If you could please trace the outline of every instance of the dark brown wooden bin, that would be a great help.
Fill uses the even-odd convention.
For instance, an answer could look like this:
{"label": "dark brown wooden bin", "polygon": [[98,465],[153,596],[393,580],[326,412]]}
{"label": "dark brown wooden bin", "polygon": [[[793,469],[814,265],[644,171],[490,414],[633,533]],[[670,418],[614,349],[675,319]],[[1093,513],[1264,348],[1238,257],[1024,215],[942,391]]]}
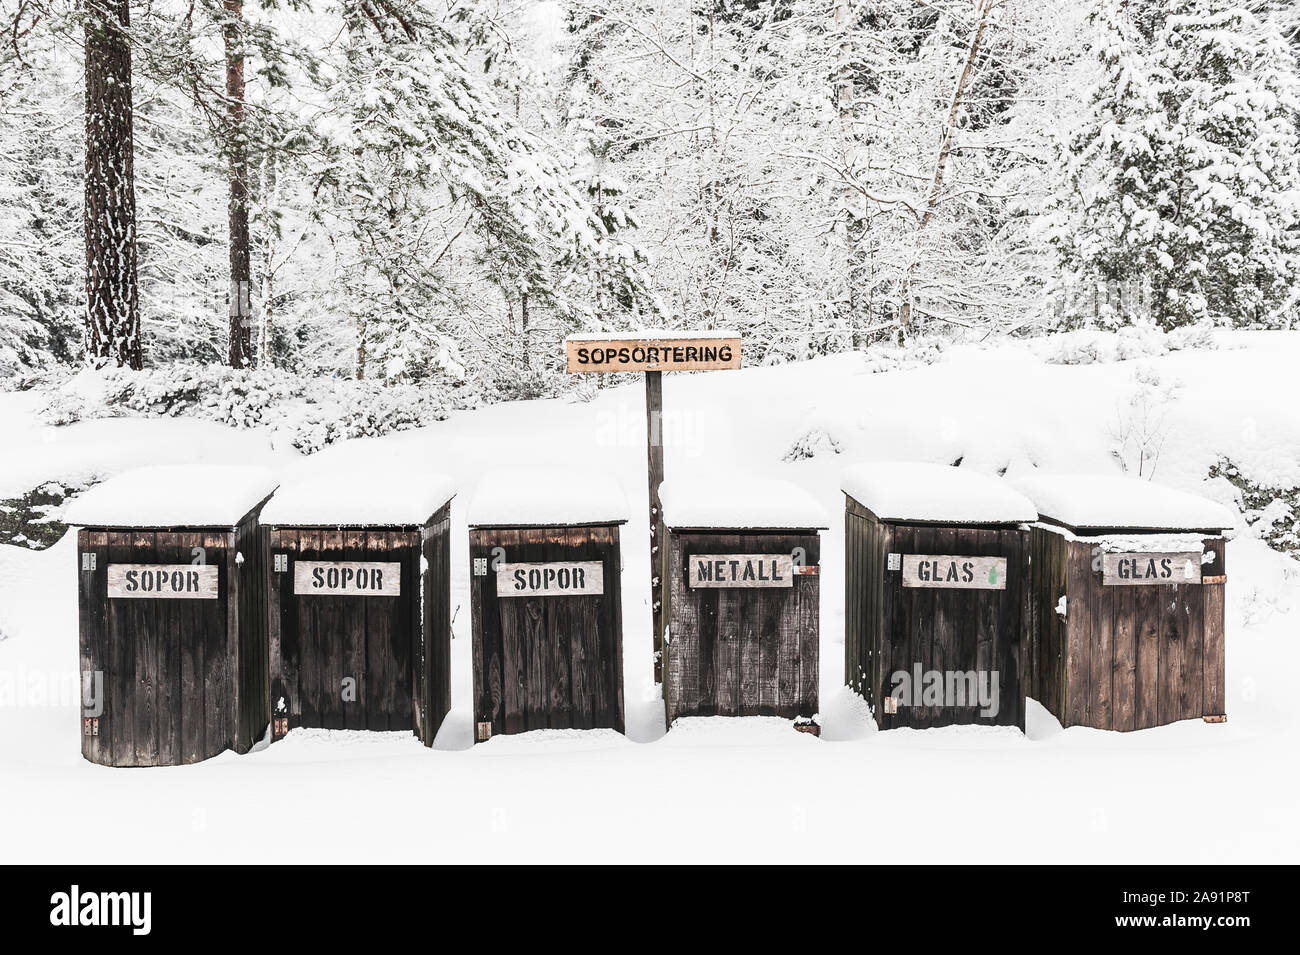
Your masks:
{"label": "dark brown wooden bin", "polygon": [[271,471],[257,467],[175,467],[137,468],[89,490],[68,509],[67,522],[78,526],[80,666],[84,685],[103,679],[97,707],[82,709],[82,754],[89,761],[112,766],[161,766],[198,762],[230,749],[245,753],[264,735],[270,722],[265,590],[257,534],[257,513],[276,485]]}
{"label": "dark brown wooden bin", "polygon": [[826,512],[805,491],[787,482],[722,476],[712,480],[668,481],[659,490],[669,537],[662,569],[668,626],[664,694],[667,721],[694,716],[766,716],[811,720],[818,715],[819,687],[820,530],[826,527]]}
{"label": "dark brown wooden bin", "polygon": [[264,508],[262,519],[268,585],[273,739],[280,739],[295,727],[389,731],[411,730],[430,747],[450,707],[450,512],[455,486],[441,474],[375,472],[324,473],[284,485]]}
{"label": "dark brown wooden bin", "polygon": [[1224,683],[1225,647],[1224,635],[1225,530],[1233,526],[1232,514],[1212,501],[1136,479],[1111,476],[1035,475],[1014,482],[1038,507],[1041,521],[1031,531],[1032,579],[1027,691],[1064,725],[1128,731],[1199,717],[1217,723],[1226,718]]}
{"label": "dark brown wooden bin", "polygon": [[599,474],[519,470],[490,473],[480,484],[469,514],[475,741],[480,743],[495,735],[556,728],[624,728],[620,526],[627,521],[627,503],[614,480]]}
{"label": "dark brown wooden bin", "polygon": [[866,699],[880,728],[920,728],[973,723],[1024,727],[1023,632],[1027,612],[1029,524],[1037,517],[1031,502],[1003,482],[967,469],[928,464],[884,463],[860,465],[845,472],[841,484],[846,497],[845,554],[845,682]]}

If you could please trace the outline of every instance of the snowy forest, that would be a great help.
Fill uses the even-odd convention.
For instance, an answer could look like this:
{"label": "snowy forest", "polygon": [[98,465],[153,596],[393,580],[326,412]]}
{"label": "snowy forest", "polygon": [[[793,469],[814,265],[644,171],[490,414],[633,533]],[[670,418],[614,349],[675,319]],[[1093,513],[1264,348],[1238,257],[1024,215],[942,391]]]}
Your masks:
{"label": "snowy forest", "polygon": [[[736,328],[744,337],[747,365],[782,363],[854,349],[936,349],[948,342],[1094,328],[1195,337],[1212,328],[1292,329],[1300,315],[1300,7],[1289,0],[1061,0],[249,0],[5,0],[0,95],[0,368],[8,389],[59,381],[88,364],[105,370],[117,406],[170,413],[227,396],[217,415],[236,423],[273,399],[331,388],[365,417],[303,443],[423,422],[455,408],[597,386],[563,376],[561,339],[577,330]],[[57,424],[84,412],[55,400],[46,415]]]}

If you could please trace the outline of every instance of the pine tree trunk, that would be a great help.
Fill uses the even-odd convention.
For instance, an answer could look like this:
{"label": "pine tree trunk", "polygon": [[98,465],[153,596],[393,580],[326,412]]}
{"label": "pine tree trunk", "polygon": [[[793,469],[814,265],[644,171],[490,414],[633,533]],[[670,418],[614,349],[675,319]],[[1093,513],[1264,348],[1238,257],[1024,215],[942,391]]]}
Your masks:
{"label": "pine tree trunk", "polygon": [[133,119],[129,0],[99,0],[87,6],[85,28],[85,171],[86,351],[88,360],[98,365],[114,362],[118,367],[142,368],[137,275],[137,245],[133,161]]}
{"label": "pine tree trunk", "polygon": [[228,213],[230,289],[229,328],[229,365],[235,369],[252,366],[251,329],[251,249],[248,201],[248,151],[245,127],[245,92],[242,0],[222,0],[228,20],[223,27],[226,67],[227,153],[229,193]]}

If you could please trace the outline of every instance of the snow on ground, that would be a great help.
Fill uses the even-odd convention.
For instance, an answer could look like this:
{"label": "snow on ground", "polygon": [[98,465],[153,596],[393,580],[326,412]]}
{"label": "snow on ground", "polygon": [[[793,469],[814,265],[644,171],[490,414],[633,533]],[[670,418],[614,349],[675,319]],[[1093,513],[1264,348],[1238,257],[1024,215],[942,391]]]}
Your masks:
{"label": "snow on ground", "polygon": [[[123,770],[92,766],[80,758],[76,702],[76,552],[70,536],[44,553],[0,545],[0,746],[0,805],[6,861],[625,861],[993,861],[1096,862],[1290,861],[1300,858],[1300,722],[1291,675],[1300,670],[1300,566],[1244,535],[1228,547],[1227,724],[1192,722],[1129,734],[1060,727],[1033,704],[1027,734],[984,728],[875,732],[862,702],[842,688],[842,521],[833,519],[824,539],[821,740],[795,732],[779,720],[685,720],[664,735],[650,660],[643,389],[631,379],[584,404],[553,400],[520,402],[457,415],[428,429],[331,446],[309,464],[432,471],[453,475],[463,493],[453,501],[454,707],[431,752],[406,735],[298,731],[266,750],[189,767]],[[796,482],[834,516],[842,510],[839,472],[855,461],[914,459],[996,470],[1113,471],[1112,435],[1139,370],[1176,385],[1156,480],[1214,496],[1200,478],[1222,453],[1256,474],[1294,480],[1300,468],[1300,417],[1293,398],[1300,334],[1227,335],[1224,349],[1107,364],[1049,366],[1043,344],[952,350],[937,364],[872,375],[861,355],[845,355],[789,366],[665,378],[666,469],[670,478],[703,479],[723,469]],[[471,747],[466,499],[488,469],[521,465],[613,471],[633,509],[624,537],[625,662],[628,733],[539,732]],[[132,464],[235,461],[303,470],[304,459],[272,452],[267,436],[181,420],[86,421],[57,431],[33,424],[31,395],[0,395],[0,489],[81,473],[104,477]],[[785,462],[787,452],[813,430],[833,437],[815,457]],[[89,811],[107,821],[88,842],[79,823]]]}

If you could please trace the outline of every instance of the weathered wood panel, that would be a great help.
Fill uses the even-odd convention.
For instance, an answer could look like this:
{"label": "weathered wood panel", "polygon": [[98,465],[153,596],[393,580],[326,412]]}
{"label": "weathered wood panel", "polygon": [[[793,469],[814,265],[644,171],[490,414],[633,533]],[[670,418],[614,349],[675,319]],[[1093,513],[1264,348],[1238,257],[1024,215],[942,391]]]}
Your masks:
{"label": "weathered wood panel", "polygon": [[1116,588],[1108,586],[1090,588],[1088,603],[1088,612],[1091,618],[1092,643],[1089,654],[1089,694],[1087,706],[1088,725],[1103,729],[1111,729],[1113,725],[1113,670],[1115,657],[1114,614]]}
{"label": "weathered wood panel", "polygon": [[793,553],[802,548],[804,566],[815,566],[821,557],[818,534],[800,531],[749,533],[669,530],[667,585],[670,641],[667,647],[669,679],[664,691],[668,722],[684,716],[777,716],[790,719],[816,714],[818,697],[819,609],[819,575],[794,573]]}
{"label": "weathered wood panel", "polygon": [[[258,696],[254,689],[266,670],[254,646],[239,643],[239,633],[251,619],[254,645],[257,638],[257,614],[245,614],[239,609],[240,589],[231,582],[236,552],[232,532],[161,529],[109,530],[90,528],[78,532],[79,554],[95,555],[96,569],[79,571],[79,604],[82,670],[92,681],[97,670],[104,680],[98,736],[83,736],[83,754],[92,761],[118,766],[174,765],[207,759],[236,744],[236,727],[243,727],[245,739],[257,719]],[[153,597],[109,597],[109,568],[115,565],[170,566],[187,575],[196,567],[205,581],[215,576],[216,598],[177,599],[155,591]],[[236,679],[236,667],[242,668],[243,683]]]}
{"label": "weathered wood panel", "polygon": [[[470,528],[470,567],[480,560],[484,572],[470,580],[473,639],[475,723],[490,724],[491,735],[547,728],[624,728],[623,703],[619,528],[615,524],[572,528]],[[600,562],[603,579],[603,594],[514,597],[498,597],[496,574],[488,569],[498,555],[493,549],[501,547],[509,564]]]}
{"label": "weathered wood panel", "polygon": [[[79,647],[80,671],[83,691],[82,704],[82,751],[84,758],[92,762],[111,765],[113,761],[111,734],[104,730],[113,723],[120,700],[110,689],[109,675],[104,672],[109,656],[107,604],[102,587],[102,576],[89,568],[88,558],[93,557],[96,570],[108,564],[108,540],[106,531],[78,529],[78,592],[80,631]],[[85,727],[86,705],[93,701],[98,710],[99,732],[92,735]]]}
{"label": "weathered wood panel", "polygon": [[1184,640],[1178,691],[1180,719],[1192,719],[1203,715],[1203,660],[1205,641],[1204,613],[1205,589],[1203,585],[1192,584],[1177,587],[1184,615]]}
{"label": "weathered wood panel", "polygon": [[1160,596],[1161,644],[1158,714],[1161,725],[1174,722],[1181,718],[1179,709],[1183,654],[1186,638],[1186,616],[1179,586],[1160,585],[1156,587]]}
{"label": "weathered wood panel", "polygon": [[[880,521],[850,497],[846,501],[846,680],[866,670],[870,689],[866,693],[879,726],[920,728],[970,722],[1024,726],[1023,683],[1029,649],[1025,644],[1026,618],[1035,603],[1028,592],[1029,534],[1019,527],[965,527]],[[989,570],[997,568],[998,587],[969,588],[904,586],[905,567],[916,566],[907,558],[933,555],[959,558],[986,570],[981,584],[988,584]],[[985,714],[969,689],[977,687],[990,694],[997,689],[997,713]],[[909,690],[893,712],[889,698],[896,688]],[[897,555],[897,562],[891,570],[889,555]],[[996,672],[996,688],[988,683]],[[1036,645],[1031,652],[1047,652]],[[936,683],[927,675],[938,674]]]}
{"label": "weathered wood panel", "polygon": [[[264,570],[278,610],[272,614],[271,657],[278,665],[272,681],[276,717],[288,717],[289,725],[332,729],[413,730],[429,745],[444,715],[445,650],[427,642],[422,625],[433,614],[444,639],[449,639],[449,624],[445,625],[448,581],[432,593],[432,606],[420,607],[430,596],[429,581],[421,579],[421,557],[427,550],[439,563],[430,562],[430,573],[443,582],[450,572],[434,538],[425,527],[375,528],[266,528],[268,566]],[[438,710],[427,729],[420,731],[417,694],[437,692],[429,705]],[[283,571],[273,569],[277,556],[283,557]],[[431,669],[423,669],[428,655],[435,655]],[[316,588],[317,570],[324,585]]]}
{"label": "weathered wood panel", "polygon": [[[1063,724],[1129,731],[1208,714],[1223,703],[1213,695],[1220,690],[1223,668],[1223,625],[1222,584],[1213,582],[1225,576],[1224,539],[1207,537],[1199,584],[1178,571],[1179,582],[1117,587],[1106,582],[1106,554],[1093,555],[1093,542],[1073,540],[1038,526],[1034,529],[1034,603],[1030,626],[1038,670],[1033,682],[1037,697]],[[1053,658],[1053,611],[1062,591],[1067,597],[1067,666],[1058,669]],[[1063,560],[1070,569],[1066,580],[1060,582],[1056,565]]]}
{"label": "weathered wood panel", "polygon": [[451,659],[452,619],[450,581],[450,503],[447,503],[421,532],[421,545],[426,569],[423,580],[423,613],[422,644],[412,658],[417,690],[413,693],[417,733],[426,746],[431,746],[451,706]]}
{"label": "weathered wood panel", "polygon": [[1134,627],[1137,635],[1136,702],[1135,728],[1140,729],[1159,725],[1160,645],[1161,637],[1160,614],[1161,596],[1158,587],[1136,588]]}
{"label": "weathered wood panel", "polygon": [[1203,682],[1202,701],[1203,716],[1226,716],[1224,614],[1224,584],[1203,585],[1203,609],[1204,647],[1202,659],[1202,678]]}
{"label": "weathered wood panel", "polygon": [[1112,600],[1114,657],[1112,669],[1112,688],[1113,696],[1112,729],[1126,732],[1136,727],[1137,658],[1137,636],[1135,626],[1136,591],[1126,588],[1114,593]]}
{"label": "weathered wood panel", "polygon": [[238,526],[235,536],[235,557],[232,561],[231,598],[238,610],[238,621],[233,635],[238,647],[235,659],[238,688],[235,705],[233,749],[241,754],[247,752],[265,736],[270,720],[269,623],[265,549],[254,511]]}

